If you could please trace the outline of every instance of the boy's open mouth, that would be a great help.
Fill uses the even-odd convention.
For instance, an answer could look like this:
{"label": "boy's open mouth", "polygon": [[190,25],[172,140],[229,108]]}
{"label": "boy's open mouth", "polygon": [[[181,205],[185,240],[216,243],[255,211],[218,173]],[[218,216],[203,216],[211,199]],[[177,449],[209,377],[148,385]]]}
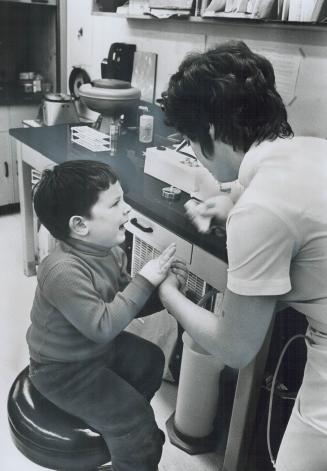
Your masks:
{"label": "boy's open mouth", "polygon": [[126,229],[125,226],[127,224],[128,220],[127,219],[124,223],[119,226],[119,230],[125,230]]}

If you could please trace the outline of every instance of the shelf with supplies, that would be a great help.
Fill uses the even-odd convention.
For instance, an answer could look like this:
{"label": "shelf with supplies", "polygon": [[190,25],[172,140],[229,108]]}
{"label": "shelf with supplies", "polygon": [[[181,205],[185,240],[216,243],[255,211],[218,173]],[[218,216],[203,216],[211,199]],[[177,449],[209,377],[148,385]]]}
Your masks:
{"label": "shelf with supplies", "polygon": [[[92,14],[96,15],[123,18],[130,20],[175,21],[185,21],[189,23],[208,24],[230,24],[234,26],[242,26],[247,25],[256,27],[310,30],[326,30],[327,22],[327,0],[267,0],[262,2],[247,0],[229,0],[225,1],[215,0],[152,0],[145,1],[139,0],[132,0],[128,3],[121,4],[121,0],[93,0]],[[311,10],[307,11],[310,2]],[[266,11],[262,5],[266,4]],[[255,8],[259,8],[258,12]]]}
{"label": "shelf with supplies", "polygon": [[93,12],[92,15],[104,16],[118,18],[124,18],[128,20],[145,21],[143,20],[160,21],[174,21],[176,22],[185,21],[189,23],[208,24],[233,24],[233,26],[242,26],[247,25],[257,27],[292,29],[310,30],[310,31],[314,30],[327,31],[327,23],[313,23],[295,22],[275,20],[271,20],[259,19],[255,20],[230,18],[193,16],[183,17],[174,16],[169,18],[161,19],[148,15],[141,15],[117,13],[113,12]]}

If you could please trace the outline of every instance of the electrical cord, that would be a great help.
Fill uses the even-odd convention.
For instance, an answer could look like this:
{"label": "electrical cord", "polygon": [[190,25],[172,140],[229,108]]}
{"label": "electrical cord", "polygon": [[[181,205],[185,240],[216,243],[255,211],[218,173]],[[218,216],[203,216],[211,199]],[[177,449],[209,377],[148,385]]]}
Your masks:
{"label": "electrical cord", "polygon": [[276,368],[272,380],[269,401],[268,413],[267,424],[267,434],[266,436],[267,440],[267,444],[270,460],[275,470],[276,468],[276,460],[274,459],[271,447],[270,435],[271,421],[272,411],[273,397],[275,389],[277,378],[282,361],[287,350],[291,343],[295,340],[301,338],[306,339],[310,343],[312,342],[311,338],[306,335],[301,334],[297,334],[289,339],[283,348],[278,360]]}

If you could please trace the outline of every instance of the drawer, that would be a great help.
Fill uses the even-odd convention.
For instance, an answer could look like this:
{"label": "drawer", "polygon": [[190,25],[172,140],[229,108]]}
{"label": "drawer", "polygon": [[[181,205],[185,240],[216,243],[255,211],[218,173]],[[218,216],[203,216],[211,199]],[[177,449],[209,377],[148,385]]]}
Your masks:
{"label": "drawer", "polygon": [[9,127],[9,108],[5,106],[0,106],[0,131],[8,131]]}
{"label": "drawer", "polygon": [[192,252],[192,244],[184,240],[154,221],[138,212],[132,209],[129,222],[126,226],[126,229],[134,235],[154,248],[161,251],[172,242],[176,242],[176,256],[187,264],[191,264]]}
{"label": "drawer", "polygon": [[219,291],[224,291],[226,287],[227,281],[227,265],[225,262],[200,248],[194,245],[193,247],[192,262],[190,269],[194,273]]}

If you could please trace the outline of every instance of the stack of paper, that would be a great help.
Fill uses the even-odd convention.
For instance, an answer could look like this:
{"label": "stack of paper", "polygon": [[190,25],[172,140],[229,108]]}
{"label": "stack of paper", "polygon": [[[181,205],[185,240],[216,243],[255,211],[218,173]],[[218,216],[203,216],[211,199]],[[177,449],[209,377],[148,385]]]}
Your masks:
{"label": "stack of paper", "polygon": [[254,19],[269,18],[272,12],[274,5],[277,0],[213,0],[207,5],[207,0],[202,0],[202,17],[213,17],[211,16],[219,17],[242,18]]}
{"label": "stack of paper", "polygon": [[282,0],[282,15],[281,19],[285,21],[314,22],[319,20],[326,4],[326,0]]}
{"label": "stack of paper", "polygon": [[210,0],[197,0],[202,2],[201,13],[203,17],[225,17],[258,19],[271,18],[285,21],[308,22],[314,22],[321,21],[327,13],[327,0]]}
{"label": "stack of paper", "polygon": [[158,18],[167,18],[171,17],[176,16],[186,17],[190,15],[194,0],[149,0],[149,12],[145,13]]}
{"label": "stack of paper", "polygon": [[93,129],[88,126],[76,126],[71,128],[71,138],[72,142],[77,144],[85,148],[94,152],[111,151],[111,140],[110,136],[101,132],[97,131]]}

